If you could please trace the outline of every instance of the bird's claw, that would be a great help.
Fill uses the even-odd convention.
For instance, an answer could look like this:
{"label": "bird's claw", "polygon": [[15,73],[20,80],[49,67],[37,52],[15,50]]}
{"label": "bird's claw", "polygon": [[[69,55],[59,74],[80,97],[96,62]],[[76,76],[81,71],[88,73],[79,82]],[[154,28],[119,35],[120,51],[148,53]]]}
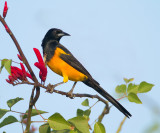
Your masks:
{"label": "bird's claw", "polygon": [[70,90],[67,94],[67,98],[68,97],[72,99],[74,98],[73,94]]}
{"label": "bird's claw", "polygon": [[46,92],[53,93],[54,89],[56,86],[56,85],[49,84],[48,83]]}

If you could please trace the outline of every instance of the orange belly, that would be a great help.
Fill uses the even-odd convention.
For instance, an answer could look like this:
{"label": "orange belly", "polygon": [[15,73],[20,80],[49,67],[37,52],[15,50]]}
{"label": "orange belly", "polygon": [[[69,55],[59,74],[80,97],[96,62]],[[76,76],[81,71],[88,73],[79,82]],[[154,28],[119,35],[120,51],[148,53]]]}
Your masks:
{"label": "orange belly", "polygon": [[64,77],[67,76],[68,79],[74,81],[83,81],[88,78],[87,77],[87,76],[77,70],[68,64],[59,57],[60,53],[63,53],[64,55],[64,51],[58,48],[55,51],[54,55],[48,63],[47,61],[47,64],[51,70],[60,75]]}

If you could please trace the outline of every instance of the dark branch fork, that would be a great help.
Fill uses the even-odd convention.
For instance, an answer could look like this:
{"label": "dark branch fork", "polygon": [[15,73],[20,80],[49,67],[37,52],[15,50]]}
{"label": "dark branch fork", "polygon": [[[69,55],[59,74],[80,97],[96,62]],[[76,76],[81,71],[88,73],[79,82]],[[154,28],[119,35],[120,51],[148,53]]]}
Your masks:
{"label": "dark branch fork", "polygon": [[[25,65],[30,73],[32,77],[34,82],[37,83],[38,83],[38,81],[34,73],[27,60],[17,40],[12,32],[9,28],[6,22],[2,17],[0,14],[0,20],[4,27],[7,28],[6,30],[8,34],[9,34],[15,45],[18,51],[22,58]],[[32,92],[29,105],[28,115],[27,120],[27,124],[26,128],[25,133],[28,133],[30,129],[31,118],[32,108],[34,104],[35,104],[39,97],[40,93],[40,88],[39,86],[35,86]],[[34,97],[34,91],[36,87],[36,94]]]}

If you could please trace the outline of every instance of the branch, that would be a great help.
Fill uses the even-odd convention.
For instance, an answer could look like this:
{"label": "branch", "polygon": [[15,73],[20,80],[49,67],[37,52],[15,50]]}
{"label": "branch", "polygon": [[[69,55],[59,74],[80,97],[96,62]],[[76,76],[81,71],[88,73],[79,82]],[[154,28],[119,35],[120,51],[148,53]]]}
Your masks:
{"label": "branch", "polygon": [[[27,60],[17,40],[12,32],[5,21],[0,14],[0,20],[3,25],[6,29],[7,33],[9,34],[15,45],[18,51],[22,58],[25,65],[30,73],[32,77],[34,82],[37,83],[38,83],[38,81],[34,73]],[[38,87],[36,87],[36,94],[34,98],[33,95],[34,92],[32,91],[31,97],[29,105],[29,110],[27,110],[31,112],[30,113],[32,112],[32,108],[34,104],[35,104],[39,97],[40,93],[40,88]],[[31,113],[30,115],[28,114],[27,122],[26,131],[30,132],[29,131],[28,128],[30,128],[30,124],[29,124],[31,121]],[[35,86],[34,89],[32,90],[35,90]]]}
{"label": "branch", "polygon": [[[28,62],[28,61],[25,56],[17,40],[12,32],[5,21],[0,14],[0,20],[4,27],[6,27],[10,30],[7,30],[7,34],[8,33],[15,44],[17,48],[17,50],[18,50],[20,55],[21,55],[22,58],[24,63],[26,66],[32,77],[34,82],[37,83],[38,83],[38,81],[33,71]],[[36,96],[34,97],[33,104],[35,104],[39,97],[40,93],[40,88],[38,87],[36,87]]]}
{"label": "branch", "polygon": [[35,85],[32,90],[31,96],[30,99],[28,112],[27,121],[25,132],[25,133],[29,133],[31,122],[31,117],[33,105],[32,102],[33,104],[33,99],[34,95]]}
{"label": "branch", "polygon": [[[84,94],[72,93],[72,97],[68,92],[65,92],[54,89],[53,92],[57,93],[58,94],[65,95],[67,97],[71,98],[78,97],[83,98],[81,97],[95,98],[102,102],[107,106],[108,106],[108,101],[107,101],[99,96],[98,95]],[[33,85],[39,87],[41,87],[47,90],[48,90],[48,87],[40,83],[32,83],[28,81],[21,81],[23,82],[15,83],[14,86],[16,85],[23,84]]]}
{"label": "branch", "polygon": [[[101,114],[98,118],[98,122],[101,122],[106,114],[108,114],[110,109],[112,106],[108,107],[110,106],[106,105]],[[128,96],[126,95],[125,95],[120,98],[116,100],[118,101]],[[119,126],[119,128],[120,128],[120,127]]]}
{"label": "branch", "polygon": [[8,27],[9,31],[8,29],[7,32],[10,36],[14,43],[17,48],[18,51],[22,58],[24,63],[26,66],[32,77],[35,82],[39,82],[38,81],[35,75],[28,62],[19,44],[17,40],[12,32],[5,21],[0,14],[0,20],[4,27]]}
{"label": "branch", "polygon": [[108,103],[104,108],[101,114],[98,118],[98,122],[102,122],[103,119],[105,115],[109,113],[110,107],[109,108]]}

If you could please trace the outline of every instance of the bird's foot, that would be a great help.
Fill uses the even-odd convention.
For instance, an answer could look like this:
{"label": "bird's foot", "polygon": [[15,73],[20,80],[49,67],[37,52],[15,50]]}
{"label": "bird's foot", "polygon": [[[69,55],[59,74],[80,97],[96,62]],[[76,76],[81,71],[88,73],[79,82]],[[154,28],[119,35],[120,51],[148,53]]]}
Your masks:
{"label": "bird's foot", "polygon": [[71,98],[72,100],[74,97],[72,91],[70,91],[67,93],[67,97]]}
{"label": "bird's foot", "polygon": [[53,93],[54,89],[57,85],[53,85],[49,83],[47,86],[47,88],[46,92]]}

